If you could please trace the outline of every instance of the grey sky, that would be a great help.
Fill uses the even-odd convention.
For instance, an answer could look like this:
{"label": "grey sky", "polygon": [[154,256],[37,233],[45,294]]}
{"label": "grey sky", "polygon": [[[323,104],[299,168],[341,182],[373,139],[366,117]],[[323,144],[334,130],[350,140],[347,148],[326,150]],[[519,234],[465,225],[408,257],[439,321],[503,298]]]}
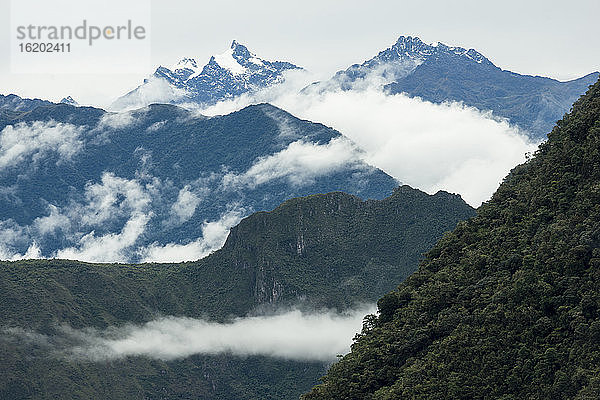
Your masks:
{"label": "grey sky", "polygon": [[15,93],[23,96],[48,98],[54,101],[71,94],[79,102],[104,105],[135,86],[159,64],[172,64],[183,56],[196,57],[204,64],[212,54],[223,52],[235,38],[263,58],[291,61],[323,77],[356,62],[361,62],[394,43],[398,35],[414,35],[427,42],[437,41],[477,49],[502,68],[521,73],[548,76],[562,80],[578,77],[600,69],[600,48],[597,43],[600,31],[597,18],[600,13],[600,0],[543,1],[533,0],[478,1],[470,0],[372,1],[306,0],[293,2],[273,1],[205,1],[184,0],[152,1],[152,64],[145,75],[36,75],[10,74],[8,61],[10,16],[8,10],[9,0],[0,0],[0,25],[2,32],[0,43],[0,94]]}

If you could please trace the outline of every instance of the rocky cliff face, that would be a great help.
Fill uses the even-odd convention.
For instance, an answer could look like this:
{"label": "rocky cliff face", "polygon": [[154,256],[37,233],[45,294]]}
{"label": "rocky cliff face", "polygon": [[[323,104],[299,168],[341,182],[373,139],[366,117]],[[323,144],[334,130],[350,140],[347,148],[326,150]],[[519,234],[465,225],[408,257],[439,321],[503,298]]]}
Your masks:
{"label": "rocky cliff face", "polygon": [[[401,281],[420,258],[426,247],[432,244],[429,233],[435,231],[439,235],[448,230],[458,221],[471,215],[472,209],[458,196],[442,192],[432,196],[403,185],[392,196],[380,201],[363,201],[358,197],[340,193],[334,193],[290,200],[271,212],[258,213],[244,220],[232,230],[221,252],[235,267],[244,270],[252,276],[252,293],[257,304],[291,303],[318,300],[322,306],[343,307],[343,302],[353,297],[367,302],[373,293],[394,285],[396,281]],[[325,281],[339,290],[343,297],[330,296],[318,289]],[[298,273],[311,278],[304,281],[298,278]]]}

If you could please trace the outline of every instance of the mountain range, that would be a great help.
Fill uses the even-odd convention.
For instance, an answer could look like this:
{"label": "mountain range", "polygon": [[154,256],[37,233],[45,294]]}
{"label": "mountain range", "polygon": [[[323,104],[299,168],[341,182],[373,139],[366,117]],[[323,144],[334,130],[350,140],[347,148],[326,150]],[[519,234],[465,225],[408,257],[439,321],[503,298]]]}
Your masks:
{"label": "mountain range", "polygon": [[[301,93],[308,96],[329,91],[363,90],[367,88],[375,88],[391,95],[403,93],[409,96],[436,103],[455,101],[485,111],[491,111],[493,116],[506,119],[512,124],[518,126],[534,140],[544,139],[555,123],[569,109],[570,105],[598,79],[599,73],[593,72],[580,78],[565,82],[545,77],[520,74],[499,68],[477,50],[448,45],[438,42],[431,44],[424,43],[418,37],[400,36],[396,43],[361,64],[355,64],[338,72],[329,80],[314,83],[304,88]],[[157,102],[205,107],[224,100],[234,99],[243,94],[250,95],[264,89],[279,85],[285,81],[285,72],[304,70],[288,62],[270,61],[259,58],[240,43],[233,41],[231,48],[221,55],[211,57],[208,63],[202,67],[197,59],[185,58],[170,68],[161,66],[140,86],[113,103],[110,109],[119,110],[135,108]]]}
{"label": "mountain range", "polygon": [[70,96],[64,97],[66,98],[61,99],[60,103],[76,106],[80,105]]}
{"label": "mountain range", "polygon": [[30,111],[40,106],[47,106],[55,104],[47,100],[22,98],[14,94],[4,95],[0,95],[0,112],[21,112]]}
{"label": "mountain range", "polygon": [[90,107],[76,107],[65,104],[50,104],[27,112],[0,114],[0,179],[2,190],[0,198],[0,231],[3,238],[0,248],[4,260],[19,257],[62,257],[96,261],[174,260],[157,255],[172,254],[180,261],[197,259],[222,245],[229,228],[252,211],[269,210],[289,198],[339,190],[366,198],[380,199],[390,194],[398,184],[395,179],[362,161],[361,151],[338,132],[319,124],[301,120],[269,104],[254,105],[228,115],[209,118],[173,105],[153,105],[146,108],[117,114]]}
{"label": "mountain range", "polygon": [[343,311],[374,300],[388,291],[414,271],[422,253],[458,222],[472,216],[474,212],[459,196],[441,192],[431,196],[403,185],[386,199],[363,201],[354,196],[339,192],[289,200],[270,212],[260,212],[247,217],[232,229],[223,248],[196,262],[176,264],[92,264],[61,260],[35,260],[0,263],[0,371],[0,398],[39,399],[53,398],[88,399],[114,398],[145,399],[171,398],[184,399],[291,399],[308,390],[325,371],[327,362],[292,360],[262,356],[241,357],[229,354],[199,354],[171,361],[135,356],[109,361],[92,362],[61,356],[69,347],[77,345],[76,336],[65,335],[65,326],[85,332],[101,329],[112,329],[152,321],[159,315],[227,322],[233,317],[274,311],[294,307],[309,311],[325,308]]}
{"label": "mountain range", "polygon": [[[596,82],[551,131],[537,153],[511,171],[490,201],[475,211],[457,195],[441,191],[432,196],[403,184],[365,161],[365,153],[335,129],[298,118],[277,107],[262,102],[229,114],[207,117],[196,109],[282,84],[287,74],[303,69],[289,63],[263,60],[235,41],[226,53],[212,57],[203,68],[196,59],[184,59],[171,68],[160,67],[142,85],[113,104],[123,113],[78,106],[70,96],[58,103],[0,95],[0,260],[0,275],[0,398],[289,399],[306,392],[305,399],[487,398],[584,399],[600,397],[600,295],[600,207],[600,82]],[[375,88],[391,96],[401,93],[433,102],[458,101],[518,125],[534,139],[541,139],[574,99],[599,77],[597,72],[568,83],[501,70],[478,51],[436,43],[431,45],[409,35],[371,59],[303,89],[299,97]],[[124,353],[113,359],[80,358],[90,341],[121,340],[122,332],[162,321],[184,320],[187,325],[233,324],[240,319],[278,315],[285,310],[341,315],[377,301],[378,313],[366,316],[349,354],[332,365],[322,381],[309,392],[330,363],[317,359],[198,350],[173,357],[151,357],[142,352]],[[176,331],[177,339],[185,344],[186,336]],[[141,102],[147,106],[128,110]]]}

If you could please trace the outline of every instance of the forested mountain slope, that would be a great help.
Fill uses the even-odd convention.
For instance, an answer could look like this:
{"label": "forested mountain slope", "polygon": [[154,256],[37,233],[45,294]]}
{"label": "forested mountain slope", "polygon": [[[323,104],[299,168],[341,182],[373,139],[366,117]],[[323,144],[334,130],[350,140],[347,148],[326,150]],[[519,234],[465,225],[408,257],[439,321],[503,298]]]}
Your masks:
{"label": "forested mountain slope", "polygon": [[353,346],[352,352],[331,368],[323,380],[305,399],[574,399],[594,399],[600,397],[600,203],[600,83],[596,83],[575,103],[570,114],[564,116],[532,159],[512,171],[489,202],[479,207],[476,217],[460,224],[431,250],[416,272],[396,289],[378,301],[380,315],[371,319]]}

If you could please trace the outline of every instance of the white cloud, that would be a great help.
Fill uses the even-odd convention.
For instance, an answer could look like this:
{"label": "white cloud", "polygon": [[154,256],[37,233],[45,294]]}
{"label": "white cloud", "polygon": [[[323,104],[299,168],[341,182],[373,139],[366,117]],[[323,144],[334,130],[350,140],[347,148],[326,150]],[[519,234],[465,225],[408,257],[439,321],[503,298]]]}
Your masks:
{"label": "white cloud", "polygon": [[33,242],[29,246],[26,251],[22,254],[9,247],[5,243],[0,243],[0,260],[10,261],[14,261],[28,259],[42,259],[41,251],[37,243]]}
{"label": "white cloud", "polygon": [[[0,221],[0,260],[5,260],[14,261],[24,259],[41,258],[40,250],[38,246],[35,242],[31,242],[28,230],[11,220],[7,220],[5,221]],[[18,249],[23,248],[28,245],[28,249],[23,253],[19,253]]]}
{"label": "white cloud", "polygon": [[142,262],[180,262],[197,260],[204,257],[223,246],[232,227],[239,223],[246,211],[241,208],[233,208],[223,214],[218,221],[204,222],[202,228],[202,237],[186,244],[182,244],[170,243],[163,245],[155,243],[145,248],[138,250]]}
{"label": "white cloud", "polygon": [[320,96],[318,100],[305,105],[305,109],[300,115],[335,126],[367,152],[366,161],[382,169],[399,180],[431,193],[442,189],[461,194],[466,201],[475,206],[488,199],[511,168],[525,160],[525,153],[533,151],[538,147],[505,121],[497,120],[475,109],[456,103],[434,104],[403,95],[388,96],[374,89],[361,92],[334,92]]}
{"label": "white cloud", "polygon": [[54,121],[36,121],[32,123],[26,123],[22,122],[15,125],[7,125],[0,133],[0,168],[5,168],[10,166],[14,166],[29,159],[34,162],[50,153],[54,152],[60,155],[61,159],[68,160],[74,155],[82,149],[83,145],[80,135],[84,128],[70,124],[58,123]]}
{"label": "white cloud", "polygon": [[315,75],[305,70],[287,70],[282,73],[283,81],[254,92],[250,92],[244,93],[230,100],[220,102],[213,106],[203,107],[194,102],[189,102],[177,103],[178,105],[196,113],[196,116],[202,117],[229,114],[251,104],[266,103],[274,103],[275,99],[282,98],[297,93],[316,79]]}
{"label": "white cloud", "polygon": [[110,233],[100,236],[96,236],[94,230],[81,238],[77,247],[71,247],[59,250],[56,254],[56,258],[93,262],[124,262],[130,258],[127,251],[134,245],[139,237],[144,231],[148,222],[152,214],[147,214],[137,213],[130,218],[119,233]]}
{"label": "white cloud", "polygon": [[[135,125],[142,124],[145,117],[150,110],[150,107],[145,106],[133,110],[113,111],[105,112],[101,117],[93,131],[96,133],[99,132],[104,133],[108,130],[121,130],[129,128]],[[149,126],[150,130],[160,128],[161,124],[159,122]],[[100,140],[107,137],[103,135],[99,135]]]}
{"label": "white cloud", "polygon": [[[38,226],[48,226],[50,222],[59,221],[65,224],[65,219],[74,225],[78,224],[81,231],[70,235],[77,238],[74,246],[58,250],[54,255],[58,258],[62,258],[93,262],[125,262],[131,259],[137,239],[144,233],[147,224],[153,215],[150,207],[157,182],[152,181],[145,185],[139,180],[118,177],[111,173],[105,172],[102,176],[100,183],[88,184],[85,189],[86,204],[72,203],[64,215],[51,212],[47,219],[38,221]],[[94,229],[101,229],[108,223],[117,218],[127,218],[127,221],[119,232],[112,232],[97,236]]]}
{"label": "white cloud", "polygon": [[5,221],[0,221],[0,244],[7,245],[7,244],[12,245],[22,240],[26,235],[23,228],[10,219]]}
{"label": "white cloud", "polygon": [[[152,201],[160,197],[160,183],[156,178],[148,179],[146,183],[138,179],[129,179],[118,177],[112,173],[104,172],[99,183],[86,184],[83,202],[72,201],[69,205],[60,209],[53,205],[48,205],[49,214],[36,218],[31,225],[22,227],[11,221],[0,221],[0,259],[9,260],[28,258],[42,258],[43,256],[35,240],[41,236],[53,234],[60,229],[63,238],[71,242],[70,246],[57,250],[48,256],[92,262],[126,262],[132,260],[137,251],[136,244],[138,240],[145,232],[147,224],[154,215],[151,205]],[[106,226],[123,220],[121,229],[110,226],[113,231],[97,235],[96,230],[106,231]],[[22,254],[16,249],[22,249],[28,245],[27,251]]]}
{"label": "white cloud", "polygon": [[25,252],[21,254],[11,249],[6,247],[4,244],[0,244],[0,260],[11,261],[23,260],[30,259],[39,259],[43,258],[39,246],[34,242],[29,246]]}
{"label": "white cloud", "polygon": [[46,216],[36,218],[33,223],[34,228],[42,235],[51,234],[58,230],[68,231],[66,230],[70,229],[71,223],[70,218],[65,215],[61,214],[60,210],[54,205],[49,205],[50,214]]}
{"label": "white cloud", "polygon": [[168,103],[180,100],[187,96],[187,92],[170,85],[165,79],[152,76],[145,81],[145,83],[136,89],[112,103],[109,108],[115,111],[123,111],[141,108],[154,103]]}
{"label": "white cloud", "polygon": [[37,243],[33,242],[27,249],[25,253],[21,255],[17,254],[13,255],[11,261],[19,260],[22,259],[39,259],[43,258],[41,254],[41,251]]}
{"label": "white cloud", "polygon": [[[238,204],[231,204],[218,220],[204,222],[201,227],[202,236],[187,243],[155,243],[145,246],[140,239],[146,232],[150,221],[160,209],[153,208],[152,203],[163,204],[161,192],[163,188],[157,178],[146,179],[146,183],[139,179],[127,179],[105,172],[99,183],[90,183],[85,187],[84,202],[72,201],[68,206],[61,209],[53,205],[48,205],[48,214],[37,218],[28,226],[21,226],[10,220],[0,222],[0,260],[12,260],[44,257],[35,239],[61,231],[62,238],[70,241],[70,245],[45,256],[91,262],[128,262],[140,260],[147,262],[177,262],[197,260],[222,247],[232,227],[248,214],[247,210]],[[179,223],[187,221],[193,214],[202,196],[209,192],[199,181],[183,187],[163,224],[172,225],[174,219]]]}
{"label": "white cloud", "polygon": [[114,129],[123,129],[133,125],[139,120],[134,116],[132,112],[108,112],[103,114],[100,120],[97,125],[96,130]]}
{"label": "white cloud", "polygon": [[129,356],[142,356],[164,360],[178,359],[197,354],[221,354],[226,353],[241,356],[260,355],[295,360],[332,362],[337,355],[349,352],[353,337],[361,330],[363,317],[374,310],[374,306],[339,315],[331,312],[304,314],[297,310],[277,315],[238,318],[229,323],[224,324],[188,318],[164,317],[139,326],[133,325],[109,329],[103,332],[88,330],[82,331],[64,328],[66,334],[81,343],[65,351],[67,356],[79,359],[98,361],[117,359]]}
{"label": "white cloud", "polygon": [[[279,123],[281,136],[294,141],[277,153],[257,159],[247,171],[211,177],[221,181],[223,189],[251,188],[278,179],[294,185],[304,185],[321,176],[333,173],[348,166],[356,166],[361,159],[382,169],[399,180],[431,193],[441,189],[459,193],[471,204],[476,206],[489,197],[509,170],[524,159],[524,154],[537,148],[515,128],[487,113],[456,103],[434,104],[402,95],[387,96],[378,89],[381,81],[359,90],[318,93],[307,91],[299,95],[280,86],[232,101],[221,103],[204,111],[209,115],[232,111],[249,103],[268,100],[302,118],[325,123],[339,130],[351,139],[356,145],[343,138],[336,138],[325,144],[310,143],[284,118],[286,114],[274,112],[271,116]],[[37,218],[32,226],[6,231],[22,238],[1,242],[0,257],[6,259],[20,258],[39,252],[33,233],[43,235],[62,230],[72,244],[52,255],[91,261],[127,261],[136,257],[149,262],[175,262],[199,259],[222,246],[231,227],[241,219],[245,211],[228,211],[217,221],[205,222],[202,227],[202,237],[176,243],[156,243],[143,247],[136,244],[153,215],[152,202],[162,203],[160,182],[145,172],[130,180],[105,172],[100,181],[86,186],[84,198],[59,209],[50,205],[49,215]],[[12,155],[0,153],[8,163],[19,162],[29,156],[52,150],[69,157],[77,147],[79,130],[73,126],[49,123],[55,134],[41,133],[47,126],[34,124],[4,128],[1,137],[11,138],[12,144],[4,144]],[[165,205],[168,221],[162,224],[177,225],[189,220],[205,195],[195,182],[179,190],[176,203]],[[135,113],[110,114],[113,126],[126,126],[139,117]],[[21,142],[14,136],[18,128],[36,132],[32,145],[26,141]],[[56,130],[66,130],[65,147],[61,147]],[[119,220],[126,221],[106,234],[106,227]],[[291,78],[287,84],[298,87],[305,76],[296,82]]]}
{"label": "white cloud", "polygon": [[179,191],[177,201],[172,205],[171,209],[171,213],[174,218],[173,222],[177,224],[181,224],[189,220],[193,215],[197,207],[200,202],[200,198],[196,194],[191,191],[190,185],[186,185]]}
{"label": "white cloud", "polygon": [[262,96],[252,97],[248,96],[229,101],[225,101],[199,112],[208,115],[221,114],[239,109],[249,104],[266,100],[298,117],[326,124],[338,130],[365,151],[364,160],[386,172],[400,181],[430,193],[442,190],[461,194],[466,201],[475,206],[488,199],[511,168],[525,160],[525,153],[535,151],[538,143],[532,143],[521,131],[489,113],[457,103],[435,104],[401,94],[388,95],[380,90],[381,80],[373,79],[369,85],[367,80],[361,82],[362,89],[346,91],[336,90],[319,93],[315,90],[306,90],[302,94],[288,93],[266,99]]}
{"label": "white cloud", "polygon": [[342,137],[332,139],[328,144],[307,143],[301,140],[290,143],[287,148],[271,155],[260,158],[243,174],[228,173],[223,178],[223,184],[224,188],[245,186],[254,187],[277,179],[286,178],[290,184],[298,186],[309,184],[316,178],[337,172],[352,164],[359,165],[360,153],[351,142]]}
{"label": "white cloud", "polygon": [[207,246],[213,250],[221,247],[224,243],[228,235],[231,228],[239,223],[240,221],[247,212],[246,209],[238,207],[230,210],[223,214],[219,220],[204,223],[202,228],[203,238]]}
{"label": "white cloud", "polygon": [[[334,75],[331,79],[324,81],[314,83],[305,89],[305,94],[317,95],[321,92],[326,91],[337,91],[341,89],[349,89],[361,91],[376,88],[381,89],[384,85],[398,80],[407,76],[419,66],[424,61],[420,59],[408,59],[400,62],[396,61],[390,62],[381,62],[376,65],[364,68],[361,66],[355,67],[354,71],[351,71],[350,76],[344,73]],[[362,77],[357,77],[361,74],[366,74]]]}
{"label": "white cloud", "polygon": [[87,203],[83,206],[79,205],[73,205],[71,214],[77,214],[81,223],[89,226],[100,225],[118,216],[134,213],[140,213],[150,205],[152,198],[147,189],[140,181],[134,179],[132,180],[115,176],[113,173],[106,172],[102,175],[100,183],[88,184],[85,189],[85,195]]}
{"label": "white cloud", "polygon": [[156,122],[151,125],[147,128],[146,129],[147,132],[153,132],[158,130],[165,126],[167,122],[168,121],[164,120],[162,121]]}

